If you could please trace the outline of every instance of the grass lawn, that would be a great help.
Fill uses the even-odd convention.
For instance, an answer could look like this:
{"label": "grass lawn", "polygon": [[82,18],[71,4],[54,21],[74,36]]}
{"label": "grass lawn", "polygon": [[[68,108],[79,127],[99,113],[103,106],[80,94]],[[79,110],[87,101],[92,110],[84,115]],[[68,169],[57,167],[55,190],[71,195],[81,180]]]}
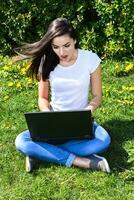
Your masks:
{"label": "grass lawn", "polygon": [[49,199],[56,200],[114,200],[134,200],[134,86],[133,63],[130,61],[119,62],[110,60],[102,62],[103,80],[103,99],[102,106],[95,112],[94,116],[97,122],[98,122],[108,130],[112,139],[111,145],[107,152],[103,154],[108,160],[111,168],[111,173],[108,174],[98,171],[83,170],[78,168],[67,168],[63,166],[58,166],[54,164],[47,163],[42,166],[31,174],[27,174],[25,171],[25,156],[16,151],[14,143],[16,137],[19,133],[27,128],[23,113],[27,111],[38,110],[37,103],[37,83],[32,81],[26,77],[25,73],[29,63],[25,62],[12,65],[9,59],[1,56],[0,59],[0,115],[0,200],[45,200]]}

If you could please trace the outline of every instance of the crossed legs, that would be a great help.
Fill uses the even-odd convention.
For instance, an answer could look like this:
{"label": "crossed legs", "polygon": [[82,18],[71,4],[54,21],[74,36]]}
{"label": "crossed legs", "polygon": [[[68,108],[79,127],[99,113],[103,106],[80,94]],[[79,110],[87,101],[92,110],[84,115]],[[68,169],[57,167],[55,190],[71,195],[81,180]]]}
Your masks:
{"label": "crossed legs", "polygon": [[90,140],[72,140],[63,144],[59,145],[53,145],[48,143],[42,142],[35,142],[31,139],[29,131],[25,131],[18,135],[15,141],[16,148],[23,153],[28,156],[30,156],[38,159],[43,160],[50,162],[52,162],[70,167],[72,165],[80,166],[81,167],[88,168],[89,163],[89,159],[85,158],[85,157],[105,151],[108,147],[110,143],[110,137],[108,133],[106,132],[104,128],[103,128],[95,122],[93,127],[94,129],[94,139]]}

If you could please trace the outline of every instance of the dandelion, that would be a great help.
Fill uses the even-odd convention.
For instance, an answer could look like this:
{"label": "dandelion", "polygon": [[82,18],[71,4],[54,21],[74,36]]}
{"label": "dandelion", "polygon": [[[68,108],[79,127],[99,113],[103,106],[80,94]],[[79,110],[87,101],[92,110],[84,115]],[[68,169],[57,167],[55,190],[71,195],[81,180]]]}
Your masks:
{"label": "dandelion", "polygon": [[122,89],[125,91],[134,91],[134,86],[127,87],[123,86],[122,85]]}
{"label": "dandelion", "polygon": [[21,88],[21,83],[19,81],[16,85],[16,88]]}
{"label": "dandelion", "polygon": [[123,99],[123,104],[128,105],[133,105],[134,102],[131,100],[129,100],[125,99],[124,101]]}
{"label": "dandelion", "polygon": [[134,104],[134,101],[132,100],[125,99],[123,100],[117,100],[117,102],[122,104],[123,105],[130,105],[130,106]]}
{"label": "dandelion", "polygon": [[28,84],[32,84],[32,79],[28,79],[27,82]]}
{"label": "dandelion", "polygon": [[10,69],[10,67],[9,66],[5,66],[3,67],[4,71],[9,71]]}
{"label": "dandelion", "polygon": [[108,97],[110,93],[110,88],[107,88],[105,91],[106,97]]}
{"label": "dandelion", "polygon": [[131,71],[133,69],[133,65],[134,64],[130,63],[125,67],[125,70],[123,71],[127,72]]}
{"label": "dandelion", "polygon": [[25,68],[27,70],[28,70],[31,64],[32,63],[28,63]]}
{"label": "dandelion", "polygon": [[10,124],[6,122],[2,124],[1,128],[4,129],[11,129],[11,124]]}
{"label": "dandelion", "polygon": [[129,86],[131,87],[126,87],[126,90],[130,91],[134,91],[134,86]]}
{"label": "dandelion", "polygon": [[24,68],[22,68],[20,72],[22,74],[20,75],[25,75],[26,73],[26,69]]}
{"label": "dandelion", "polygon": [[8,87],[12,87],[13,86],[13,82],[9,82],[8,85]]}

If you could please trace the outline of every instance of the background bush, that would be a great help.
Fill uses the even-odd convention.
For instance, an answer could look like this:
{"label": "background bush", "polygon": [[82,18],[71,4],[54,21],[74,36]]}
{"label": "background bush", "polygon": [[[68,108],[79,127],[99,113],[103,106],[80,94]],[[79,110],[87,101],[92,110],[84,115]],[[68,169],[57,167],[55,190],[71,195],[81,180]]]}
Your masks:
{"label": "background bush", "polygon": [[107,1],[99,0],[89,0],[85,1],[79,0],[64,0],[66,1],[58,0],[30,0],[32,1],[24,0],[5,0],[0,3],[0,23],[1,21],[0,46],[1,46],[0,53],[5,54],[12,54],[12,49],[20,44],[20,42],[29,42],[36,41],[42,37],[48,27],[48,24],[54,19],[61,16],[66,17],[70,20],[78,31],[80,35],[80,42],[82,47],[94,50],[101,56],[106,57],[106,56],[127,57],[132,57],[132,44],[133,22],[134,16],[132,11],[133,7],[133,1],[127,0],[112,0],[114,1],[106,0]]}

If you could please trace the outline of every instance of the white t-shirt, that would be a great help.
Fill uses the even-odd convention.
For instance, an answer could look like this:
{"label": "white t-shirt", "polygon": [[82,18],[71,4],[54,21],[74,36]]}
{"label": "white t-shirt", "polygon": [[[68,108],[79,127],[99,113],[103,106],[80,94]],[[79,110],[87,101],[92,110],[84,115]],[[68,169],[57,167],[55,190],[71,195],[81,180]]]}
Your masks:
{"label": "white t-shirt", "polygon": [[90,74],[94,72],[98,66],[100,64],[101,60],[97,55],[91,51],[78,49],[78,56],[76,61],[73,65],[69,66],[62,66],[59,64],[56,66],[54,70],[50,72],[49,78],[51,90],[51,101],[50,103],[54,111],[67,110],[80,110],[86,108],[88,105],[88,99],[90,83]]}

